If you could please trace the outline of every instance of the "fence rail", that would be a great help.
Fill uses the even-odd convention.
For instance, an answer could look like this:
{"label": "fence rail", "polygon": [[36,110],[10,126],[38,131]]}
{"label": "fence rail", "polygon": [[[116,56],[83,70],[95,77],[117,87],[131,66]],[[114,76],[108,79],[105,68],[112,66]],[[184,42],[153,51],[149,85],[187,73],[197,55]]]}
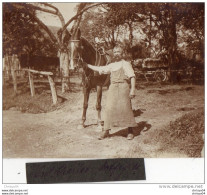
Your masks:
{"label": "fence rail", "polygon": [[48,77],[48,79],[50,86],[52,96],[53,104],[57,104],[57,95],[55,83],[52,77],[53,75],[53,73],[52,72],[40,71],[29,69],[23,69],[23,71],[27,71],[29,75],[29,79],[31,94],[31,96],[34,96],[35,95],[35,91],[34,82],[33,74],[38,74],[43,75]]}
{"label": "fence rail", "polygon": [[52,72],[40,71],[35,70],[31,69],[21,69],[24,71],[30,72],[35,74],[39,74],[47,76],[53,76],[53,73]]}
{"label": "fence rail", "polygon": [[43,76],[47,76],[51,91],[53,104],[57,104],[57,97],[56,86],[53,78],[53,74],[52,72],[40,71],[35,70],[31,69],[26,69],[16,70],[13,69],[9,70],[4,70],[3,73],[3,86],[5,82],[5,78],[8,77],[10,79],[12,77],[14,88],[14,93],[17,94],[17,75],[16,73],[26,72],[28,73],[30,89],[32,98],[34,96],[35,96],[34,76],[34,74],[43,75]]}

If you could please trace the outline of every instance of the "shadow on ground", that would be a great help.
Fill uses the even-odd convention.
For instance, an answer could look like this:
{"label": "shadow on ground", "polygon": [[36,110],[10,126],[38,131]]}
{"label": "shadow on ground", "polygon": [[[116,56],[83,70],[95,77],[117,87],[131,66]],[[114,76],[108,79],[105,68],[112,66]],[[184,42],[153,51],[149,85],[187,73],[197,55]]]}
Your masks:
{"label": "shadow on ground", "polygon": [[189,91],[195,89],[192,87],[182,87],[178,89],[156,89],[148,90],[147,93],[157,93],[161,95],[170,94],[182,91]]}
{"label": "shadow on ground", "polygon": [[85,125],[85,128],[95,126],[97,126],[97,123],[93,123],[95,124],[91,124]]}
{"label": "shadow on ground", "polygon": [[[151,128],[151,124],[148,124],[147,121],[144,121],[137,123],[137,127],[133,127],[133,131],[134,137],[139,136],[141,132],[145,132],[149,130]],[[126,128],[127,129],[123,129],[115,133],[111,134],[110,133],[110,137],[118,136],[127,137],[128,133],[128,129]]]}
{"label": "shadow on ground", "polygon": [[140,116],[144,113],[142,112],[147,110],[144,109],[136,109],[138,110],[133,110],[134,117]]}

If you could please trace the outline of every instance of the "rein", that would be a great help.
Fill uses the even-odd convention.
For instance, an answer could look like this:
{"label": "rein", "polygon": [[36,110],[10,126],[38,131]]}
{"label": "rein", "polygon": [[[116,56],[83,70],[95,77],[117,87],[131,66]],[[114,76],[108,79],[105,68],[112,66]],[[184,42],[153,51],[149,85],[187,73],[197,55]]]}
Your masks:
{"label": "rein", "polygon": [[[100,66],[100,64],[102,56],[105,56],[106,58],[107,64],[106,62],[106,66],[109,62],[108,57],[107,59],[106,54],[104,50],[102,54],[99,50],[100,49],[95,49],[96,53],[95,67],[96,66]],[[87,82],[86,81],[84,85],[85,85],[86,87],[87,83],[89,83],[91,78],[93,75],[93,71],[87,76],[85,72],[84,70],[83,73],[85,77]],[[78,65],[79,63],[79,62],[83,62],[83,59],[79,51],[78,53],[78,57],[76,58],[70,58],[69,60],[73,59],[74,60],[78,60]],[[68,42],[72,42],[70,43],[74,44],[74,42],[79,42],[82,40],[71,40]],[[71,53],[71,56],[73,56],[73,50]],[[79,64],[77,67],[78,71],[79,69]],[[98,59],[98,55],[100,56]],[[71,46],[74,47],[74,46],[75,45]]]}
{"label": "rein", "polygon": [[[96,50],[96,60],[95,60],[95,64],[96,66],[100,66],[101,58],[102,56],[106,56],[105,50],[103,48],[95,49]],[[99,60],[97,60],[98,59],[98,53],[100,57]],[[102,51],[103,53],[101,53],[100,49],[104,50]],[[108,64],[108,60],[107,60],[107,64]],[[107,58],[106,58],[107,59]]]}
{"label": "rein", "polygon": [[[96,57],[95,64],[96,66],[100,66],[101,57],[100,57],[98,61],[98,55],[99,53],[99,56],[106,56],[106,55],[105,51],[103,49],[103,53],[100,52],[99,49],[95,49],[96,53]],[[79,63],[79,61],[83,62],[82,56],[81,56],[79,52],[78,53],[78,58],[72,58],[72,59],[76,60],[78,60]],[[79,42],[82,40],[70,40],[68,41],[73,43],[74,42]],[[107,57],[106,57],[107,61],[106,65],[107,65],[109,61],[108,61]],[[68,60],[71,60],[71,57],[70,59]]]}

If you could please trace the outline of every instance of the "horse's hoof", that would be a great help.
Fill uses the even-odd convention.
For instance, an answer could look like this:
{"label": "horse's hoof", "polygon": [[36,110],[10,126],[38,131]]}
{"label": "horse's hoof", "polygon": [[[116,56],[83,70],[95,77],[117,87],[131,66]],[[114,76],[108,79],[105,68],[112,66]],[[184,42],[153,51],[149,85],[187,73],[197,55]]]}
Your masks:
{"label": "horse's hoof", "polygon": [[84,126],[82,125],[78,125],[77,129],[79,130],[84,128]]}

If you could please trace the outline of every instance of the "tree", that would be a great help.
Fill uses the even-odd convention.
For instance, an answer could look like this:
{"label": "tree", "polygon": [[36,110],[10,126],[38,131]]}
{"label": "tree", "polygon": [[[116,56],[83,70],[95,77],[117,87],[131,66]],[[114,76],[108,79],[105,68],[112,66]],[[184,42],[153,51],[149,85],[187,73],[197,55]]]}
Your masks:
{"label": "tree", "polygon": [[[75,20],[75,24],[73,30],[73,34],[77,30],[77,26],[79,25],[82,15],[85,11],[95,6],[100,5],[98,4],[81,3],[78,8],[77,11],[76,15],[74,16],[66,22],[63,16],[59,10],[56,7],[49,3],[13,3],[11,4],[17,8],[21,13],[25,13],[34,21],[37,26],[46,32],[48,37],[53,44],[55,45],[58,50],[59,57],[60,61],[60,68],[62,75],[62,91],[63,93],[69,90],[69,63],[68,44],[71,36],[72,36],[69,32],[67,28],[69,24]],[[58,31],[57,36],[53,33],[49,27],[40,20],[37,16],[37,11],[48,13],[53,15],[59,19],[61,23],[61,27]]]}
{"label": "tree", "polygon": [[[146,46],[149,51],[147,52],[150,56],[152,53],[155,57],[157,54],[157,45],[159,44],[154,44],[156,38],[157,40],[160,35],[159,34],[159,29],[154,25],[153,18],[154,17],[152,12],[151,11],[153,4],[145,3],[120,3],[116,4],[107,4],[108,8],[108,15],[107,17],[108,25],[112,27],[122,26],[123,27],[129,32],[128,35],[128,49],[132,48],[133,46],[133,50],[138,43],[136,39],[140,39],[138,41],[141,42],[143,41],[147,43]],[[140,35],[141,32],[141,37]]]}
{"label": "tree", "polygon": [[202,3],[196,3],[198,4],[193,4],[192,9],[189,9],[189,14],[191,18],[189,21],[188,17],[183,17],[182,21],[180,23],[181,27],[180,28],[185,36],[185,40],[184,40],[187,44],[187,50],[191,50],[195,53],[193,54],[199,53],[202,58],[204,59],[204,4]]}
{"label": "tree", "polygon": [[82,31],[82,35],[90,42],[95,45],[96,43],[96,39],[103,41],[105,44],[106,49],[111,49],[114,47],[119,36],[119,28],[111,28],[107,26],[106,19],[107,10],[105,10],[103,6],[101,7],[99,7],[88,10],[84,15],[84,16],[80,24],[80,28]]}
{"label": "tree", "polygon": [[[200,21],[200,26],[198,27],[202,32],[203,26],[204,8],[204,4],[202,3],[160,3],[158,4],[153,4],[153,9],[151,9],[155,17],[154,21],[157,27],[161,30],[162,34],[162,38],[160,39],[161,47],[165,48],[167,52],[169,67],[169,71],[171,74],[171,70],[177,68],[181,64],[178,64],[179,60],[179,55],[177,49],[177,35],[178,29],[177,29],[179,25],[184,26],[188,29],[195,29],[196,25],[192,26],[191,24],[197,24],[198,17]],[[173,79],[170,74],[171,81],[173,81]]]}
{"label": "tree", "polygon": [[133,40],[134,36],[133,37],[134,24],[143,21],[143,18],[138,14],[136,13],[142,13],[143,8],[143,4],[139,3],[118,3],[114,4],[108,3],[107,6],[108,6],[107,23],[109,27],[116,27],[126,25],[128,26],[129,34],[129,44],[131,48],[133,44]]}
{"label": "tree", "polygon": [[[119,3],[114,4],[108,3],[108,22],[109,26],[118,26],[127,24],[129,32],[129,44],[130,48],[133,44],[133,40],[136,27],[145,35],[144,41],[148,43],[148,47],[151,51],[150,53],[154,52],[155,56],[163,55],[167,55],[169,66],[169,72],[179,66],[178,41],[178,32],[180,29],[180,27],[192,32],[188,36],[188,45],[191,47],[199,47],[203,52],[204,26],[204,3]],[[160,50],[159,53],[155,51]]]}
{"label": "tree", "polygon": [[23,10],[21,10],[14,6],[13,4],[9,3],[3,3],[3,49],[4,55],[7,49],[12,50],[12,53],[26,53],[32,55],[36,54],[36,55],[40,54],[49,55],[54,55],[54,47],[51,43],[48,38],[46,38],[43,32],[39,29],[32,17],[31,17]]}

